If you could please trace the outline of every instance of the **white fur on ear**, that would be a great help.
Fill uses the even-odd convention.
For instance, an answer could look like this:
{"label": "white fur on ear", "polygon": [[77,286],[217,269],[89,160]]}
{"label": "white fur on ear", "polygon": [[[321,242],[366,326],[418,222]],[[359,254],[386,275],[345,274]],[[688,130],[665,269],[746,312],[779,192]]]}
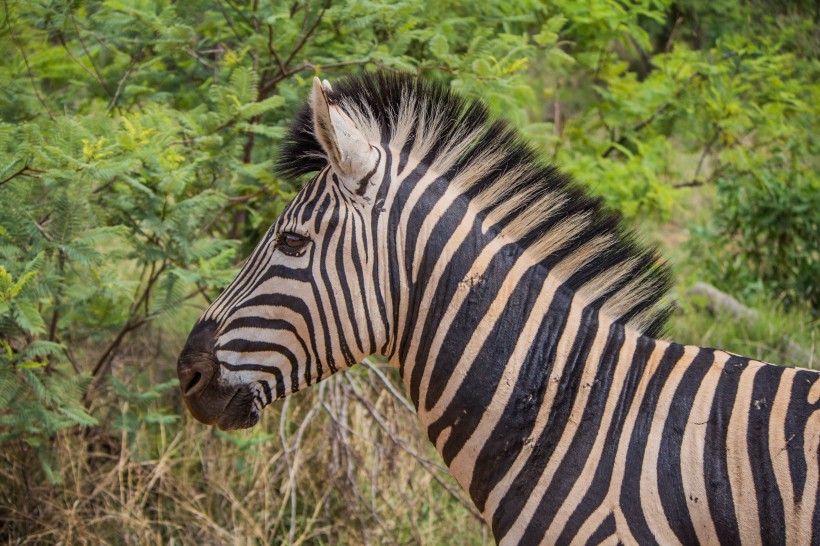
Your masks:
{"label": "white fur on ear", "polygon": [[328,81],[320,82],[319,78],[314,78],[311,98],[315,136],[327,155],[333,171],[345,182],[353,184],[356,189],[362,179],[372,172],[378,159],[378,153],[372,147],[353,121],[338,105],[332,104],[328,97],[332,90]]}

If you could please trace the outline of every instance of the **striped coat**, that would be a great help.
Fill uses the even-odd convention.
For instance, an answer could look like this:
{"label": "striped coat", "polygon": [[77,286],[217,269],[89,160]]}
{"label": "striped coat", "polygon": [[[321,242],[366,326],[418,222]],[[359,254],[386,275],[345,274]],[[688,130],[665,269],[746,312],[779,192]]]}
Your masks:
{"label": "striped coat", "polygon": [[334,89],[315,80],[311,101],[297,117],[282,153],[281,170],[286,177],[319,171],[271,227],[238,276],[197,322],[179,360],[178,371],[186,405],[198,419],[227,429],[254,425],[263,407],[378,352],[397,367],[428,435],[501,544],[683,543],[820,544],[818,489],[820,429],[820,373],[765,364],[717,350],[679,345],[656,338],[668,312],[661,303],[669,275],[652,252],[638,245],[617,219],[553,168],[540,164],[534,152],[503,122],[490,120],[483,106],[407,76],[376,74],[343,81]]}

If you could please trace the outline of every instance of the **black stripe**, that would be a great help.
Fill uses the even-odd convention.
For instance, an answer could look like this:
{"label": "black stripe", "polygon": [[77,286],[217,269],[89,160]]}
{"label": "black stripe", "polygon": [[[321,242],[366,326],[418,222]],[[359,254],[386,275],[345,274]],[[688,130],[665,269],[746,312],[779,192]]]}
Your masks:
{"label": "black stripe", "polygon": [[[566,324],[571,302],[571,295],[564,289],[554,295],[547,311],[541,320],[541,324],[524,361],[514,388],[499,420],[477,457],[470,489],[471,498],[480,511],[484,511],[487,497],[509,470],[524,445],[530,445],[534,422],[545,396],[554,364],[557,346]],[[509,441],[511,437],[517,441]]]}
{"label": "black stripe", "polygon": [[[381,349],[377,349],[380,353],[390,357],[388,350],[391,339],[395,339],[395,333],[388,328],[389,322],[384,291],[390,291],[390,286],[383,287],[382,279],[378,277],[382,267],[380,263],[381,255],[379,249],[383,247],[380,240],[382,236],[379,226],[379,218],[385,211],[383,207],[390,187],[390,175],[392,160],[392,152],[385,146],[385,164],[384,175],[377,193],[370,221],[370,231],[372,235],[373,247],[373,285],[376,295],[376,299],[380,322],[384,325],[385,340]],[[395,234],[386,236],[388,243],[394,245],[390,248],[395,248]],[[389,270],[390,278],[394,275],[397,268]],[[388,261],[394,253],[389,253]]]}
{"label": "black stripe", "polygon": [[[390,282],[389,296],[392,303],[393,326],[395,330],[392,335],[396,343],[401,345],[403,339],[410,339],[411,331],[407,322],[403,332],[398,332],[400,319],[399,312],[403,298],[408,297],[408,286],[401,283],[400,267],[407,268],[406,257],[398,255],[400,247],[398,239],[399,229],[390,229],[387,234],[388,262],[388,270]],[[421,165],[400,182],[394,196],[394,203],[389,210],[388,225],[392,226],[401,226],[401,217],[403,208],[416,184],[426,171],[427,166]],[[403,377],[403,367],[405,363],[406,347],[401,359],[401,372]],[[391,158],[387,157],[388,167]],[[414,312],[408,308],[409,312]]]}
{"label": "black stripe", "polygon": [[614,469],[616,458],[625,420],[632,406],[634,397],[641,380],[645,367],[654,346],[654,340],[646,336],[641,336],[637,339],[635,348],[628,367],[624,374],[624,381],[620,392],[614,392],[609,395],[617,397],[618,402],[614,410],[596,472],[586,493],[569,519],[567,525],[568,529],[577,529],[596,511],[609,493],[613,472],[623,472],[622,468]]}
{"label": "black stripe", "polygon": [[[697,392],[714,361],[714,352],[710,349],[700,349],[692,361],[687,367],[672,398],[670,409],[663,429],[657,463],[657,475],[660,481],[658,490],[662,506],[670,527],[683,544],[696,544],[698,539],[689,511],[688,502],[705,502],[705,499],[687,499],[684,489],[681,462],[681,451],[690,447],[681,445],[688,420]],[[687,468],[687,472],[693,471]]]}
{"label": "black stripe", "polygon": [[[528,459],[514,480],[492,517],[492,529],[497,543],[505,536],[516,520],[538,482],[560,439],[568,422],[575,398],[581,386],[581,379],[588,355],[597,333],[597,311],[587,308],[582,313],[576,328],[573,345],[568,354],[560,380],[550,387],[557,390],[548,420],[542,433],[536,440]],[[570,297],[562,290],[556,297]],[[552,347],[548,350],[554,350],[558,347]],[[561,502],[562,498],[554,501]]]}
{"label": "black stripe", "polygon": [[375,149],[378,155],[378,157],[373,167],[370,172],[365,175],[359,182],[355,193],[359,196],[364,196],[367,192],[368,188],[368,184],[378,168],[381,160],[381,152],[378,147],[375,147],[371,145],[371,149]]}
{"label": "black stripe", "polygon": [[275,385],[277,394],[275,399],[280,399],[285,397],[285,387],[281,371],[278,367],[270,366],[271,367],[254,364],[228,364],[223,362],[222,365],[226,368],[232,371],[260,371],[274,376],[276,385]]}
{"label": "black stripe", "polygon": [[[256,306],[271,307],[284,307],[301,316],[307,325],[311,325],[314,320],[307,305],[303,299],[283,294],[260,294],[242,303],[240,308]],[[275,329],[283,329],[297,333],[295,327],[284,321],[255,317],[240,317],[230,322],[226,327],[226,332],[236,328],[255,327]],[[308,360],[304,363],[305,367],[304,371],[307,385],[311,384],[310,371],[314,356],[316,356],[317,377],[321,379],[321,361],[319,357],[316,335],[316,329],[311,327],[308,330],[309,342],[312,349],[308,351],[300,334],[296,336],[308,356]],[[327,329],[324,318],[320,312],[320,320],[326,333]]]}
{"label": "black stripe", "polygon": [[[623,324],[612,324],[609,329],[599,362],[586,363],[597,368],[593,381],[582,385],[579,396],[586,390],[587,394],[580,422],[564,457],[554,474],[552,481],[543,496],[522,538],[522,542],[534,542],[543,538],[555,516],[581,475],[602,425],[602,420],[619,354],[625,339]],[[571,541],[583,521],[579,521],[565,527],[556,540],[557,543],[567,543]],[[597,319],[597,310],[593,309],[591,311]]]}
{"label": "black stripe", "polygon": [[[475,236],[468,242],[463,242],[453,254],[439,279],[433,279],[432,271],[439,253],[467,211],[468,202],[465,198],[455,202],[433,229],[424,256],[420,257],[421,262],[417,282],[412,284],[410,295],[410,315],[407,319],[400,349],[401,361],[406,362],[411,339],[420,339],[415,365],[410,382],[410,396],[414,403],[418,404],[419,388],[425,363],[429,360],[431,345],[440,327],[441,321],[457,289],[459,281],[465,277],[472,265],[477,252],[482,246]],[[423,297],[426,286],[431,282],[437,283],[431,301],[436,303],[430,307],[424,325],[418,325],[419,317],[416,311]],[[496,255],[493,261],[503,266],[504,262],[499,262]],[[449,283],[442,280],[450,279]]]}
{"label": "black stripe", "polygon": [[[500,252],[491,259],[487,269],[493,273],[487,278],[470,279],[472,285],[460,289],[468,292],[454,317],[450,328],[445,335],[439,353],[432,356],[432,362],[425,358],[420,362],[426,362],[430,376],[429,387],[423,406],[428,411],[435,406],[448,384],[458,362],[464,354],[476,354],[477,377],[465,381],[471,385],[468,390],[480,389],[481,393],[473,393],[477,401],[469,408],[485,408],[495,388],[498,379],[506,364],[520,330],[522,318],[531,307],[538,292],[520,284],[512,292],[510,301],[496,324],[506,330],[506,335],[494,328],[485,340],[490,342],[489,346],[469,347],[471,336],[487,314],[506,277],[514,265],[514,260],[508,260],[504,252]],[[427,431],[433,443],[440,428],[433,424]],[[538,273],[530,269],[529,275],[523,275],[531,282],[538,280]],[[459,283],[442,283],[452,285],[449,291],[452,298],[458,291]],[[510,317],[510,306],[523,306],[514,315]],[[498,360],[486,353],[498,350]],[[473,412],[474,417],[480,417],[481,412]],[[485,402],[479,405],[478,400]],[[485,377],[488,385],[484,385]]]}
{"label": "black stripe", "polygon": [[399,162],[397,166],[397,174],[400,176],[403,172],[406,166],[409,159],[410,153],[415,140],[412,136],[408,138],[401,148],[399,156]]}
{"label": "black stripe", "polygon": [[[218,345],[215,350],[218,351],[227,351],[242,354],[246,354],[262,352],[278,352],[280,348],[285,347],[280,344],[271,341],[261,340],[233,339],[225,343]],[[290,350],[288,353],[293,354]]]}
{"label": "black stripe", "polygon": [[[289,362],[290,366],[291,391],[295,393],[298,389],[298,371],[299,373],[298,361],[292,351],[287,347],[278,343],[262,342],[252,342],[237,340],[241,345],[241,351],[236,351],[241,353],[264,352],[275,353],[280,355]],[[235,364],[229,363],[222,361],[221,365],[231,371],[257,371],[272,374],[280,372],[280,366],[273,364],[243,363]],[[277,390],[282,382],[277,379]],[[225,348],[224,351],[231,351],[231,348]],[[225,345],[231,345],[232,341]]]}
{"label": "black stripe", "polygon": [[786,539],[785,530],[785,514],[783,501],[774,472],[770,455],[769,432],[771,408],[777,392],[784,368],[780,366],[764,366],[756,373],[752,391],[752,398],[748,410],[747,447],[756,491],[761,537],[764,544],[784,544]]}
{"label": "black stripe", "polygon": [[[330,249],[328,242],[332,239],[334,233],[339,227],[340,222],[339,217],[338,196],[334,195],[329,212],[330,218],[324,222],[324,239],[325,243],[319,250],[318,272],[329,301],[329,318],[333,323],[333,333],[335,338],[339,343],[342,357],[346,365],[351,365],[356,362],[343,334],[342,319],[335,296],[333,283],[331,282],[326,264],[330,263],[329,259]],[[331,352],[332,345],[328,342],[327,349],[327,359],[331,372],[335,372],[338,368]],[[316,296],[316,302],[322,301],[317,289]]]}
{"label": "black stripe", "polygon": [[655,539],[645,520],[640,493],[640,485],[643,472],[642,464],[647,441],[659,395],[671,372],[684,353],[684,347],[677,344],[670,344],[666,349],[648,384],[640,405],[637,419],[634,425],[628,448],[619,503],[634,539],[640,544],[656,544]]}
{"label": "black stripe", "polygon": [[736,544],[740,542],[740,536],[731,487],[728,477],[729,473],[727,458],[727,438],[729,425],[741,375],[748,364],[747,359],[731,355],[723,367],[723,371],[718,382],[705,434],[704,465],[704,477],[709,507],[719,540],[723,544]]}
{"label": "black stripe", "polygon": [[272,392],[269,385],[268,381],[262,380],[257,381],[262,387],[266,397],[266,403],[268,404],[272,402],[273,400]]}
{"label": "black stripe", "polygon": [[[543,274],[538,266],[533,266],[523,275],[509,296],[490,333],[486,336],[478,349],[470,346],[469,353],[474,353],[475,357],[452,401],[440,418],[428,427],[428,435],[434,442],[445,428],[452,427],[450,435],[442,450],[442,457],[448,465],[475,431],[484,413],[480,411],[470,411],[474,408],[487,408],[491,401],[518,340],[522,320],[530,315],[540,291],[532,289]],[[466,343],[470,333],[474,332],[457,317],[451,330]],[[432,370],[430,394],[434,391],[433,386],[446,384],[451,376],[439,377],[437,373],[442,368],[437,361]],[[475,300],[492,300],[496,291],[488,285],[489,294],[480,295],[489,282],[474,286],[471,291],[476,290]],[[474,299],[471,295],[462,307],[466,317],[479,312],[470,301]],[[431,408],[441,395],[441,389],[435,389],[434,400],[429,396],[427,401]],[[508,428],[507,433],[512,437],[516,432]],[[445,338],[444,347],[450,347],[450,342]],[[460,343],[453,343],[456,347],[460,347]],[[520,438],[522,443],[526,436]]]}
{"label": "black stripe", "polygon": [[[814,382],[818,380],[818,374],[813,371],[798,370],[795,374],[792,385],[791,398],[788,408],[788,415],[785,425],[785,439],[789,448],[785,450],[789,460],[789,468],[794,489],[795,500],[801,501],[804,493],[817,494],[817,491],[805,491],[805,485],[807,474],[807,464],[804,457],[805,432],[807,423],[813,412],[820,408],[820,404],[816,403],[812,405],[807,403],[809,392]],[[820,507],[820,498],[816,502]]]}
{"label": "black stripe", "polygon": [[[445,178],[440,177],[431,183],[422,193],[408,216],[407,223],[408,228],[405,234],[405,250],[404,263],[406,267],[406,274],[413,289],[418,290],[412,279],[413,266],[416,259],[415,251],[420,233],[418,228],[414,229],[409,226],[421,226],[436,207],[446,191],[449,183]],[[445,244],[466,214],[466,204],[463,200],[458,207],[450,206],[445,213],[446,220],[442,219],[434,226],[428,239],[424,243],[424,247],[418,282],[428,279],[421,274],[424,270],[425,263],[431,269],[436,263]]]}
{"label": "black stripe", "polygon": [[[293,207],[293,217],[297,216],[301,211],[301,218],[299,222],[303,225],[307,225],[310,221],[311,217],[317,212],[316,209],[321,207],[319,201],[319,197],[325,192],[327,185],[327,180],[330,169],[329,167],[311,180],[297,196],[292,202]],[[287,210],[283,212],[283,217],[291,212]]]}
{"label": "black stripe", "polygon": [[[365,284],[365,272],[362,266],[363,261],[359,249],[359,242],[356,235],[358,231],[364,232],[365,230],[357,230],[358,223],[354,221],[351,226],[351,259],[354,268],[359,294],[355,295],[351,294],[351,300],[355,299],[358,304],[364,306],[367,302],[365,295],[366,291]],[[376,351],[376,343],[373,325],[373,318],[371,318],[370,309],[365,309],[364,317],[368,343],[364,346],[360,345],[360,347],[366,355]],[[367,245],[365,241],[362,247],[365,251],[364,263],[368,262],[367,255]],[[355,313],[351,313],[351,317],[355,317]],[[358,327],[356,329],[358,340]],[[356,322],[352,323],[357,326]]]}
{"label": "black stripe", "polygon": [[[341,300],[344,304],[346,315],[343,319],[350,324],[354,335],[354,340],[359,353],[364,353],[364,345],[357,324],[354,319],[356,313],[354,307],[354,298],[357,305],[363,304],[363,287],[357,295],[349,278],[346,258],[348,254],[346,247],[350,245],[353,249],[353,263],[354,273],[352,282],[361,281],[364,274],[356,250],[356,242],[351,236],[349,207],[341,207],[342,216],[339,220],[339,238],[335,245],[335,270],[339,283],[336,287],[329,281],[327,285],[329,295],[332,299],[335,297]],[[352,354],[347,364],[352,365],[357,360]],[[339,338],[343,337],[342,326],[340,322],[338,332]],[[330,241],[329,235],[325,241],[328,246]]]}
{"label": "black stripe", "polygon": [[586,543],[587,546],[593,546],[601,544],[605,540],[615,534],[616,531],[616,527],[614,514],[610,513],[596,530],[589,538]]}
{"label": "black stripe", "polygon": [[325,214],[336,212],[335,210],[330,210],[333,204],[333,197],[331,192],[327,192],[322,200],[314,217],[314,231],[318,233],[322,233],[322,227],[324,223]]}

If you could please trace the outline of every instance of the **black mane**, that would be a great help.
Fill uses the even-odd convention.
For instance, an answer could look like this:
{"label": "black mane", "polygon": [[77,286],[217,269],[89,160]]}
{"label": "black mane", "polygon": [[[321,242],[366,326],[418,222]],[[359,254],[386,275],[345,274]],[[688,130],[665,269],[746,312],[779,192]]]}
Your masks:
{"label": "black mane", "polygon": [[[526,174],[513,181],[508,195],[526,191],[527,198],[501,221],[499,227],[528,212],[528,206],[546,192],[563,197],[561,207],[547,215],[531,218],[532,228],[519,240],[522,245],[528,246],[568,218],[586,215],[582,231],[568,238],[560,249],[545,257],[542,263],[551,268],[600,235],[612,235],[613,242],[569,275],[564,284],[575,290],[611,271],[618,271],[618,277],[601,297],[588,304],[601,308],[623,288],[635,295],[615,320],[622,323],[633,321],[633,326],[648,335],[657,336],[665,326],[670,308],[660,303],[670,286],[670,273],[655,251],[636,241],[634,233],[624,227],[618,214],[603,207],[600,199],[591,196],[564,174],[541,160],[535,150],[521,138],[520,133],[502,120],[493,119],[483,102],[462,97],[443,86],[408,74],[377,72],[348,77],[335,82],[328,98],[345,110],[366,114],[380,134],[365,134],[372,142],[377,138],[380,144],[398,146],[405,152],[411,149],[416,139],[432,139],[432,145],[421,162],[432,166],[440,154],[446,153],[449,144],[468,135],[479,134],[443,175],[452,180],[493,153],[491,172],[463,191],[473,199],[496,182],[500,174],[519,169]],[[313,133],[312,113],[309,102],[299,111],[283,143],[277,169],[280,175],[289,179],[320,170],[328,164],[324,152]],[[400,124],[412,124],[422,118],[447,121],[434,126],[434,134],[413,127],[399,143],[393,141]],[[412,99],[411,109],[404,103]],[[615,269],[629,263],[629,268]],[[408,110],[413,119],[407,120]]]}

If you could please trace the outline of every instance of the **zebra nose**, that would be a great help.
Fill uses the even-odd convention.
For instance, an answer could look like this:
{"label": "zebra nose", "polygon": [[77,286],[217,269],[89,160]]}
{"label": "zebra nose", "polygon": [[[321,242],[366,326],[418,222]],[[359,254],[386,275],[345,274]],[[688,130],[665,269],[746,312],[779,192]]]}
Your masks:
{"label": "zebra nose", "polygon": [[182,357],[178,364],[178,375],[183,396],[190,397],[202,392],[210,383],[216,374],[218,365],[213,359],[200,357],[200,358],[193,359]]}
{"label": "zebra nose", "polygon": [[212,321],[204,321],[196,324],[192,330],[178,361],[177,371],[183,396],[189,398],[203,392],[219,374],[219,366],[213,354],[213,350],[216,334],[216,324]]}

